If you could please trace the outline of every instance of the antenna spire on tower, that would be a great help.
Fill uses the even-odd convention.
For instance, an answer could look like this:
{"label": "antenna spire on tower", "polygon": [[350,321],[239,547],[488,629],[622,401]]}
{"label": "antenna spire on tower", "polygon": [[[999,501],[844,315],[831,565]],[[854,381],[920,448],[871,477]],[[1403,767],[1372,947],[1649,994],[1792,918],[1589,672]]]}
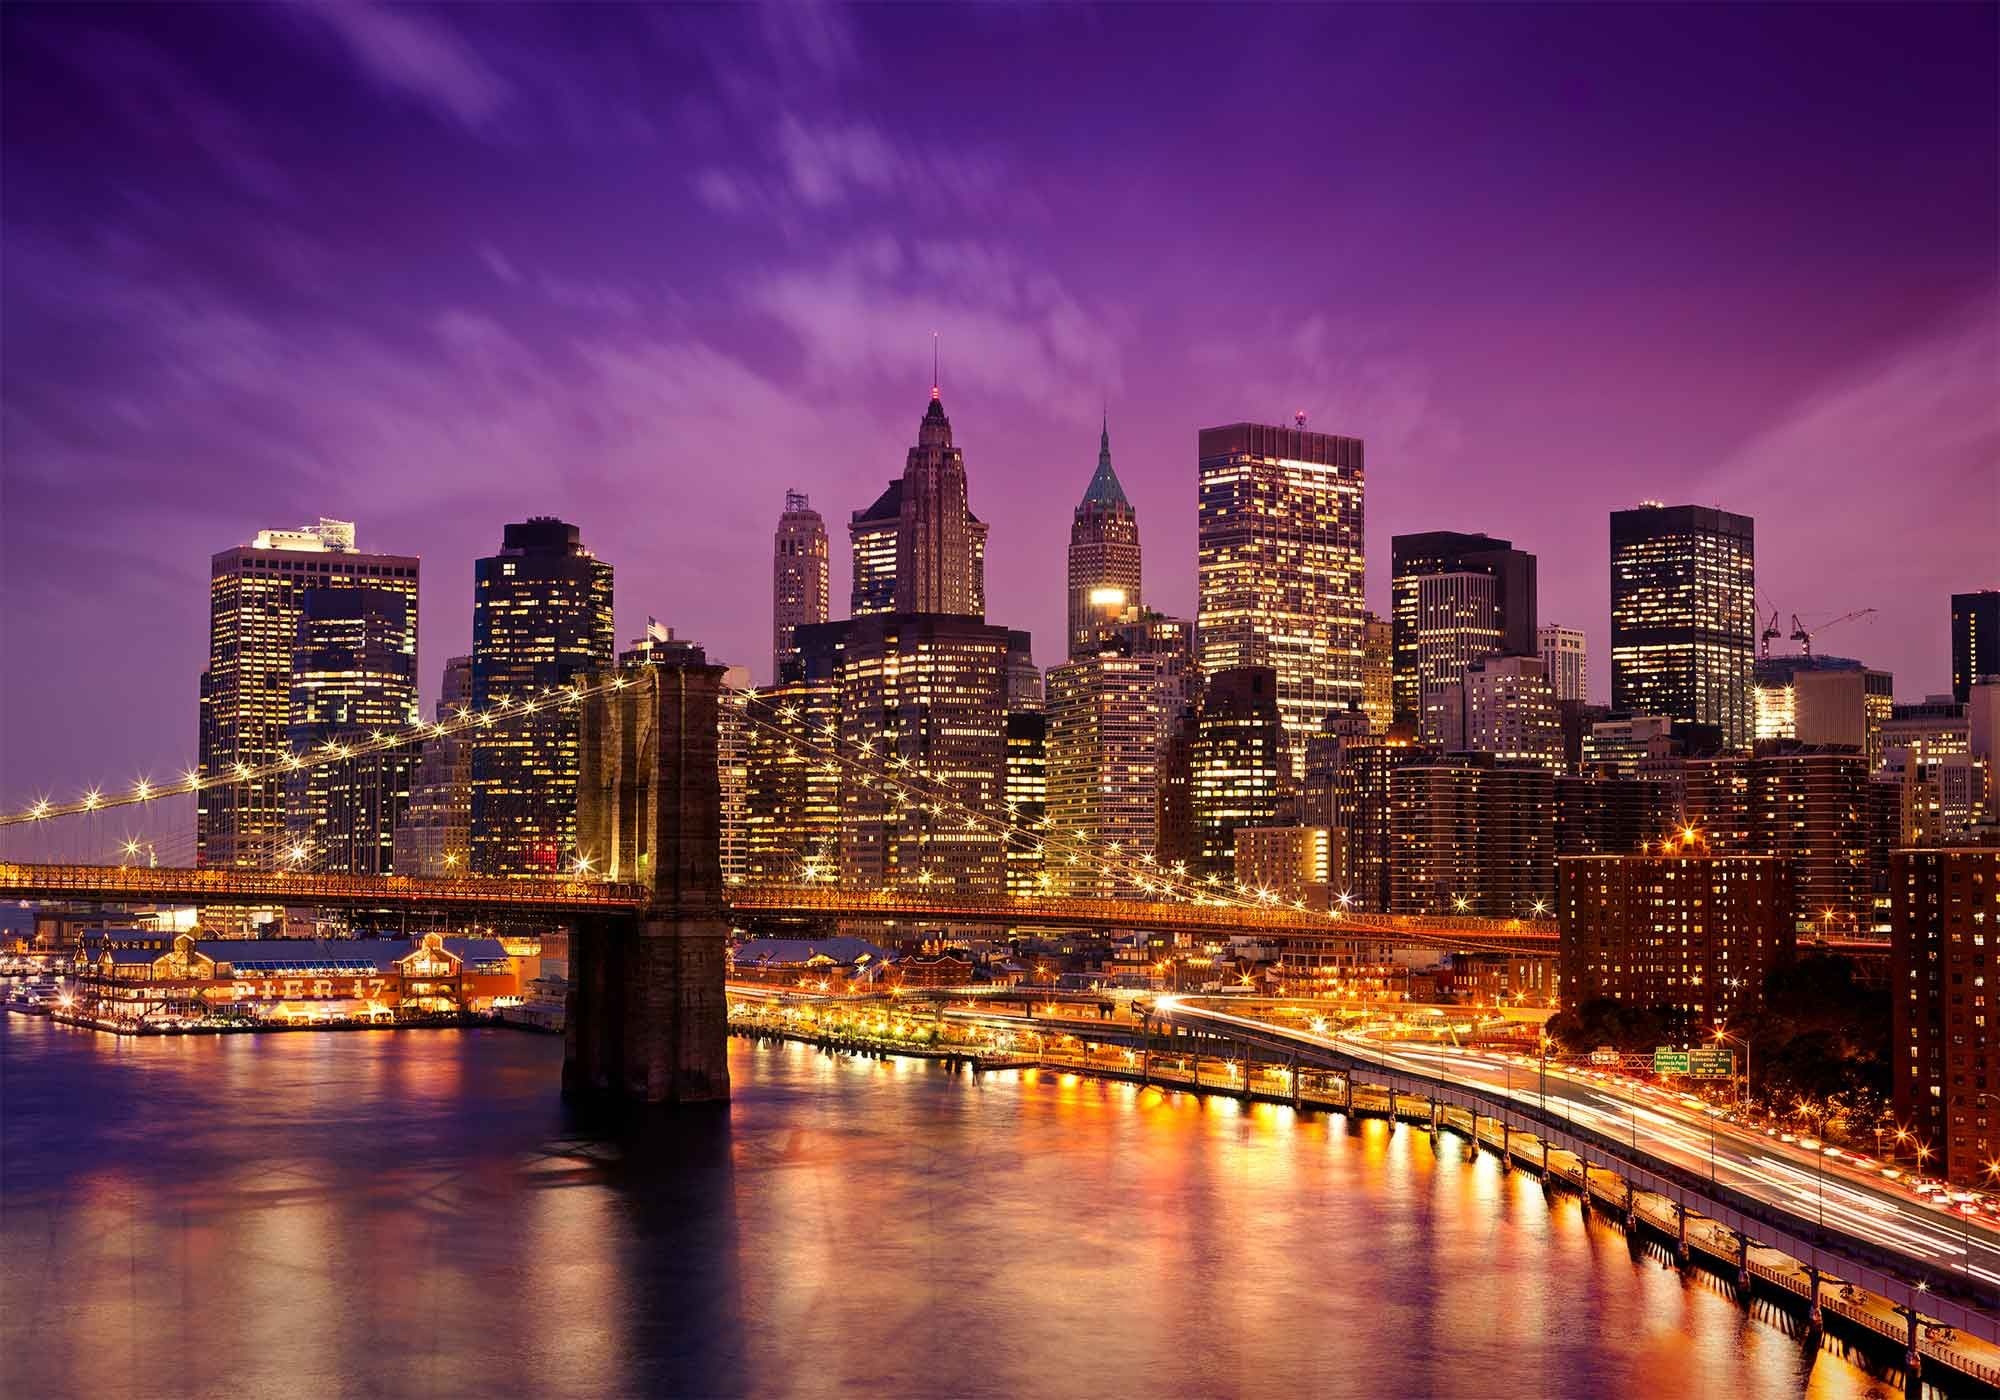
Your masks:
{"label": "antenna spire on tower", "polygon": [[931,388],[931,396],[933,401],[938,401],[941,397],[940,382],[938,364],[939,350],[939,332],[933,331],[933,382]]}

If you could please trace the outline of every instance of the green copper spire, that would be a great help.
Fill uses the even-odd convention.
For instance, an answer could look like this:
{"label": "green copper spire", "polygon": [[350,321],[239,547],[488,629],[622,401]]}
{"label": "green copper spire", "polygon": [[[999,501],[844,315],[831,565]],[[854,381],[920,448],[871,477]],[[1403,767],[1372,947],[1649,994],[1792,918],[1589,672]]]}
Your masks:
{"label": "green copper spire", "polygon": [[1131,506],[1113,469],[1108,434],[1108,413],[1107,409],[1100,438],[1100,451],[1096,469],[1079,505],[1079,509],[1091,507],[1131,510]]}

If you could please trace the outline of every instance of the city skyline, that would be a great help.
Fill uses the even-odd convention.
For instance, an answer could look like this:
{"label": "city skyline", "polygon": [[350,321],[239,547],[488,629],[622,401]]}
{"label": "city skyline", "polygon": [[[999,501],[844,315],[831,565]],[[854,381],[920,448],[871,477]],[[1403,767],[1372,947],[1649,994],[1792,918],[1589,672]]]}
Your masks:
{"label": "city skyline", "polygon": [[[427,563],[418,677],[428,706],[443,657],[469,651],[471,566],[503,523],[545,513],[574,521],[621,573],[619,636],[656,614],[724,659],[762,666],[770,626],[763,579],[772,522],[788,486],[835,514],[865,506],[907,449],[935,334],[975,513],[993,527],[992,620],[1033,633],[1044,666],[1061,658],[1063,542],[1108,396],[1123,482],[1146,526],[1149,604],[1194,615],[1194,434],[1206,424],[1290,419],[1370,444],[1369,606],[1387,616],[1387,538],[1400,530],[1485,530],[1539,556],[1543,620],[1585,629],[1593,657],[1609,658],[1603,517],[1647,497],[1720,506],[1759,519],[1759,585],[1809,622],[1870,605],[1839,647],[1895,674],[1899,699],[1947,688],[1946,596],[1984,587],[1994,449],[1991,233],[1995,223],[1990,11],[1898,15],[1894,44],[1935,61],[1876,72],[1890,19],[1841,10],[1802,31],[1777,15],[1641,10],[1512,26],[1481,14],[1263,14],[1252,39],[1334,45],[1352,106],[1381,112],[1320,144],[1322,100],[1280,84],[1233,112],[1206,98],[1141,136],[1096,95],[1003,131],[936,98],[871,95],[863,75],[955,37],[968,90],[991,90],[1021,57],[1072,53],[1128,78],[1212,56],[1218,16],[944,15],[915,36],[873,14],[676,16],[671,31],[610,11],[547,34],[537,18],[358,9],[332,14],[255,12],[239,27],[184,10],[139,17],[112,35],[78,11],[8,12],[7,449],[9,668],[1,786],[16,797],[86,771],[111,779],[193,757],[182,707],[124,724],[112,667],[173,678],[202,644],[202,560],[268,526],[332,515]],[[1330,238],[1222,219],[1210,192],[1227,170],[1233,187],[1308,190]],[[1703,111],[1619,78],[1634,47],[1717,80]],[[1524,97],[1523,74],[1589,92],[1605,120],[1578,125]],[[625,40],[684,69],[684,97],[666,102],[614,55]],[[508,190],[521,176],[565,193],[560,226]],[[75,657],[63,637],[121,632],[116,660]],[[708,529],[664,542],[694,483]],[[707,469],[729,437],[753,444],[749,470]],[[1706,161],[1699,209],[1664,171]],[[1061,135],[1082,120],[1104,139],[1080,162]],[[84,668],[73,687],[36,680],[59,657]],[[1120,159],[1180,136],[1177,162]],[[1746,124],[1760,135],[1756,162],[1729,156]],[[1834,99],[1866,78],[1871,113]],[[1742,62],[1787,82],[1726,81]],[[361,161],[361,187],[319,175]],[[302,88],[319,115],[285,115]]]}

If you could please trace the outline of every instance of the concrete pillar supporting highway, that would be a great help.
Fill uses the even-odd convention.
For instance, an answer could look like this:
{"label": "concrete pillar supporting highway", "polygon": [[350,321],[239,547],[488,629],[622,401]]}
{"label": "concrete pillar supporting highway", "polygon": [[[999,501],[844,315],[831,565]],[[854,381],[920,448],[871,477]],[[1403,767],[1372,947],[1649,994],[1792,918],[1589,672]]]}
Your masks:
{"label": "concrete pillar supporting highway", "polygon": [[1739,1232],[1737,1236],[1738,1247],[1737,1256],[1737,1283],[1740,1288],[1748,1289],[1751,1277],[1748,1266],[1748,1253],[1751,1243],[1746,1234]]}
{"label": "concrete pillar supporting highway", "polygon": [[1676,1245],[1676,1258],[1678,1263],[1684,1267],[1689,1261],[1690,1255],[1687,1236],[1687,1208],[1683,1202],[1675,1202],[1677,1238]]}
{"label": "concrete pillar supporting highway", "polygon": [[1438,1102],[1434,1096],[1429,1101],[1429,1116],[1430,1120],[1429,1127],[1430,1134],[1434,1139],[1439,1133]]}
{"label": "concrete pillar supporting highway", "polygon": [[1392,1087],[1388,1090],[1388,1117],[1392,1134],[1397,1122],[1398,1096],[1396,1089]]}
{"label": "concrete pillar supporting highway", "polygon": [[1343,1090],[1342,1105],[1343,1114],[1352,1115],[1352,1087],[1351,1073],[1343,1073],[1341,1077]]}
{"label": "concrete pillar supporting highway", "polygon": [[1150,1087],[1150,1062],[1152,1037],[1150,1027],[1150,1015],[1142,1020],[1142,1044],[1141,1053],[1142,1087]]}
{"label": "concrete pillar supporting highway", "polygon": [[1820,1295],[1821,1283],[1821,1276],[1817,1266],[1808,1265],[1806,1269],[1809,1285],[1808,1327],[1815,1332],[1821,1330],[1823,1323],[1823,1314]]}
{"label": "concrete pillar supporting highway", "polygon": [[1919,1315],[1914,1309],[1897,1308],[1906,1320],[1906,1348],[1904,1361],[1911,1394],[1919,1393],[1922,1357],[1918,1342]]}
{"label": "concrete pillar supporting highway", "polygon": [[1292,1105],[1295,1113],[1302,1108],[1300,1074],[1297,1056],[1295,1052],[1290,1058],[1287,1071]]}
{"label": "concrete pillar supporting highway", "polygon": [[1628,1233],[1637,1233],[1639,1226],[1635,1194],[1631,1181],[1624,1182],[1625,1188],[1623,1211],[1625,1219],[1625,1226]]}
{"label": "concrete pillar supporting highway", "polygon": [[1502,1148],[1501,1153],[1503,1171],[1511,1171],[1512,1167],[1511,1148],[1511,1125],[1504,1117],[1500,1120],[1502,1131]]}
{"label": "concrete pillar supporting highway", "polygon": [[1246,1044],[1239,1044],[1240,1057],[1242,1068],[1242,1076],[1239,1094],[1240,1099],[1246,1103],[1250,1100],[1253,1062],[1250,1047]]}

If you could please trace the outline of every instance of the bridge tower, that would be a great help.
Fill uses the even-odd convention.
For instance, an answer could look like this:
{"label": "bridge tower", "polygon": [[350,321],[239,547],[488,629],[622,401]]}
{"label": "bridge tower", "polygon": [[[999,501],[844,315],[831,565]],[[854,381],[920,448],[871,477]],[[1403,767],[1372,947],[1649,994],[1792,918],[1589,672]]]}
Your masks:
{"label": "bridge tower", "polygon": [[578,849],[606,879],[645,886],[650,904],[638,917],[605,915],[582,918],[573,937],[563,1085],[566,1096],[655,1104],[718,1102],[729,1098],[724,978],[729,923],[723,898],[717,742],[723,668],[698,662],[641,666],[624,670],[625,685],[599,689],[584,701],[580,725]]}

